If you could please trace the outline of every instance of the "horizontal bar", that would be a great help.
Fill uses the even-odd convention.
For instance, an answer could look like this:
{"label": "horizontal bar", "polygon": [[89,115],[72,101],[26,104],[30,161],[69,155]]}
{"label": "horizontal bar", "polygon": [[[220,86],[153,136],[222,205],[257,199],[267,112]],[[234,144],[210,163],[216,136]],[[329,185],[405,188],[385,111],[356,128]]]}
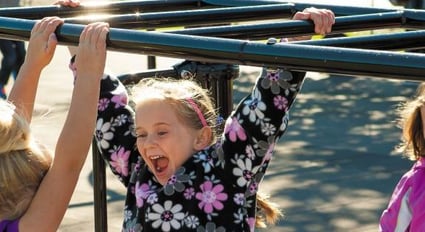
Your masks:
{"label": "horizontal bar", "polygon": [[285,1],[269,0],[218,0],[145,0],[139,1],[120,1],[112,2],[102,1],[94,3],[82,3],[80,7],[74,8],[50,5],[51,6],[12,7],[0,9],[0,16],[7,17],[12,17],[28,19],[39,19],[48,16],[56,16],[65,18],[88,14],[100,14],[104,13],[115,14],[130,14],[146,12],[156,12],[161,11],[186,10],[200,8],[244,7],[248,6],[269,5],[292,4],[291,12],[301,11],[307,7],[311,7],[331,9],[337,16],[374,13],[392,11],[395,9],[367,7],[344,6],[308,3],[294,3]]}
{"label": "horizontal bar", "polygon": [[[166,32],[171,33],[191,35],[211,36],[218,37],[238,39],[250,39],[252,40],[265,39],[278,36],[285,37],[289,37],[305,35],[310,35],[314,33],[314,25],[312,22],[303,20],[290,20],[290,21],[267,23],[263,23],[240,25],[230,25],[195,28],[167,31]],[[335,23],[332,28],[332,33],[338,33],[379,29],[398,28],[405,27],[411,21],[405,19],[404,15],[405,15],[404,11],[395,11],[391,12],[366,14],[353,16],[340,16],[335,18]],[[421,11],[420,14],[425,15],[425,11]]]}
{"label": "horizontal bar", "polygon": [[117,15],[107,15],[95,17],[81,17],[66,19],[65,22],[75,24],[87,24],[96,21],[107,21],[112,27],[127,28],[137,28],[154,29],[160,27],[185,26],[195,26],[230,23],[247,21],[260,20],[290,18],[293,13],[292,10],[293,4],[277,4],[273,5],[254,6],[234,7],[225,7],[217,9],[203,9],[191,10],[171,11],[148,13],[135,14]]}
{"label": "horizontal bar", "polygon": [[417,31],[394,32],[386,34],[379,34],[369,35],[350,37],[345,37],[331,38],[316,40],[300,41],[292,42],[301,45],[332,46],[351,48],[372,49],[400,51],[401,50],[410,50],[421,49],[425,48],[425,30],[419,30]]}
{"label": "horizontal bar", "polygon": [[[298,2],[294,4],[294,12],[298,11],[302,11],[304,9],[308,7],[312,7],[332,10],[335,14],[337,16],[364,14],[393,11],[397,8],[388,8],[368,7],[364,7],[341,5],[317,4],[309,2],[303,3]],[[248,0],[250,1],[244,0],[203,0],[203,3],[211,4],[211,5],[227,7],[234,6],[232,7],[241,6],[253,6],[258,5],[277,4],[288,3],[287,1],[273,0]]]}
{"label": "horizontal bar", "polygon": [[211,4],[205,3],[201,0],[145,0],[141,1],[122,1],[112,2],[102,1],[90,3],[83,3],[78,7],[66,7],[57,5],[41,6],[19,7],[0,8],[0,16],[7,17],[12,17],[28,19],[40,19],[49,16],[56,16],[64,18],[96,13],[97,14],[105,13],[114,14],[126,14],[140,12],[150,12],[163,11],[164,9],[171,10],[185,10],[203,7],[212,6]]}
{"label": "horizontal bar", "polygon": [[[255,20],[279,17],[282,18],[291,16],[291,10],[292,4],[281,4],[277,5],[246,7],[230,7],[218,9],[209,9],[185,11],[160,12],[143,14],[119,15],[114,15],[92,18],[67,19],[66,23],[77,23],[86,24],[95,21],[108,21],[112,27],[127,28],[145,28],[150,29],[158,27],[205,25],[216,23],[229,23],[241,21]],[[168,31],[165,32],[180,34],[209,36],[238,39],[251,39],[255,40],[278,36],[284,36],[288,37],[314,34],[314,26],[311,21],[299,20],[286,20],[283,22],[272,22],[251,24],[235,25],[210,26]],[[332,33],[339,33],[380,29],[401,28],[422,29],[425,25],[425,10],[413,10],[395,10],[391,12],[377,13],[347,16],[338,16],[333,27]]]}
{"label": "horizontal bar", "polygon": [[[413,53],[401,53],[386,51],[318,46],[311,45],[283,44],[268,45],[258,42],[208,37],[181,35],[167,33],[138,31],[134,30],[111,28],[109,34],[108,49],[132,53],[169,57],[206,62],[234,64],[257,66],[282,67],[302,71],[318,71],[322,72],[381,77],[410,80],[423,80],[425,71],[425,55]],[[21,39],[29,39],[30,31],[34,24],[33,20],[0,17],[0,37],[6,38],[13,37],[21,37]],[[57,31],[58,41],[64,45],[77,45],[80,33],[85,26],[74,24],[63,24]]]}
{"label": "horizontal bar", "polygon": [[[220,37],[238,39],[248,39],[252,40],[265,39],[272,37],[291,37],[314,34],[314,26],[310,21],[300,20],[290,20],[290,21],[241,25],[212,26],[208,27],[194,28],[178,30],[164,31],[169,33]],[[409,10],[398,10],[392,12],[378,13],[350,16],[341,16],[337,17],[333,26],[332,34],[339,34],[344,32],[348,32],[380,29],[403,28],[413,28],[410,24],[413,20],[416,27],[418,18],[425,16],[425,11]],[[404,36],[401,32],[393,35],[377,35],[359,38],[344,38],[309,41],[303,41],[302,44],[344,47],[389,50],[399,50],[405,48],[414,49],[422,47],[422,33],[410,33]],[[372,44],[368,41],[374,41]],[[415,37],[416,41],[412,41]],[[190,14],[190,12],[185,13]]]}

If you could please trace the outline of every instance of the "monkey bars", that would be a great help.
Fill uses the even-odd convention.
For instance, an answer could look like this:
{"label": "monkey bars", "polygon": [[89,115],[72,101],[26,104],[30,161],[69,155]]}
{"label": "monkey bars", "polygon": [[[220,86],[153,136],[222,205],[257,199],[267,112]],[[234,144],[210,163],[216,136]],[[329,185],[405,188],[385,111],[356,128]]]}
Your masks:
{"label": "monkey bars", "polygon": [[[394,52],[399,50],[420,49],[425,47],[424,30],[425,14],[423,10],[341,6],[305,3],[295,3],[273,0],[147,0],[143,1],[125,1],[96,5],[83,5],[78,8],[72,8],[53,6],[6,8],[0,10],[0,37],[8,39],[28,40],[35,19],[55,15],[66,18],[65,24],[56,31],[60,45],[76,45],[84,24],[92,21],[106,20],[113,26],[110,31],[108,41],[108,50],[139,53],[154,56],[164,56],[196,61],[207,62],[203,65],[195,62],[176,66],[170,70],[151,70],[135,75],[122,75],[121,80],[125,83],[136,81],[145,76],[163,75],[174,76],[180,75],[181,68],[198,71],[214,68],[214,75],[210,76],[201,75],[203,86],[213,90],[218,106],[222,108],[224,116],[230,111],[232,104],[232,81],[238,74],[238,64],[258,66],[285,67],[301,71],[314,71],[355,75],[363,75],[395,79],[424,81],[425,55],[418,53]],[[364,30],[387,29],[407,29],[411,31],[353,37],[330,38],[271,45],[260,42],[244,40],[261,40],[271,37],[293,37],[303,35],[313,35],[313,25],[307,21],[259,22],[257,20],[289,18],[292,14],[308,7],[325,8],[333,10],[337,16],[333,30],[334,34]],[[107,220],[105,163],[101,159],[95,145],[93,147],[94,197],[95,231],[107,232]],[[161,32],[142,31],[133,29],[157,29],[171,26],[194,26],[198,28],[170,29]],[[95,14],[111,14],[102,18],[81,19],[76,16]],[[232,23],[246,21],[251,23],[244,25],[236,25]],[[223,26],[210,26],[217,24]]]}
{"label": "monkey bars", "polygon": [[[415,80],[423,80],[423,74],[425,70],[425,55],[412,53],[397,53],[385,51],[305,45],[291,44],[293,43],[269,45],[259,42],[220,38],[156,32],[148,32],[125,29],[111,28],[109,34],[108,49],[112,50],[159,56],[163,56],[214,63],[223,63],[259,66],[284,67],[302,71],[315,71],[356,75],[369,75],[378,77],[399,78]],[[35,22],[31,20],[0,17],[0,36],[4,38],[23,39],[29,39],[31,29]],[[63,24],[56,32],[60,44],[69,45],[77,45],[80,34],[84,26],[76,24]],[[405,74],[400,77],[400,73]]]}

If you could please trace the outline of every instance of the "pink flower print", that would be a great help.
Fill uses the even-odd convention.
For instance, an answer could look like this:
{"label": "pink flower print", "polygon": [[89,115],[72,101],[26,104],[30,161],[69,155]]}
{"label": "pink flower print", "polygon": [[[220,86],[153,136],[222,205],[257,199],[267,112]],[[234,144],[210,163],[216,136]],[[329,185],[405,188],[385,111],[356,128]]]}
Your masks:
{"label": "pink flower print", "polygon": [[214,209],[221,210],[222,210],[224,206],[223,205],[221,201],[223,201],[227,200],[227,194],[222,192],[224,188],[223,185],[220,184],[213,186],[213,183],[211,181],[207,181],[200,185],[202,192],[200,192],[196,193],[196,198],[201,201],[198,205],[199,208],[204,210],[204,212],[208,214],[212,213]]}
{"label": "pink flower print", "polygon": [[185,189],[184,193],[184,197],[188,200],[192,199],[195,195],[195,191],[194,188],[190,187],[192,188],[189,188]]}
{"label": "pink flower print", "polygon": [[145,183],[141,184],[139,183],[141,182],[137,182],[135,187],[135,191],[136,203],[137,207],[143,207],[144,203],[144,200],[147,199],[152,191],[150,189],[149,185]]}
{"label": "pink flower print", "polygon": [[110,102],[108,98],[103,98],[99,100],[98,105],[98,110],[100,111],[104,111],[107,107],[109,103]]}
{"label": "pink flower print", "polygon": [[230,140],[233,142],[237,141],[238,138],[243,141],[245,141],[247,137],[246,136],[244,129],[241,126],[237,119],[238,118],[232,117],[234,118],[229,118],[226,123],[225,130],[225,134],[228,134]]}
{"label": "pink flower print", "polygon": [[127,151],[122,147],[116,151],[111,154],[111,158],[110,165],[114,168],[116,172],[124,176],[128,176],[129,172],[128,167],[128,160],[130,155],[130,151]]}
{"label": "pink flower print", "polygon": [[115,103],[115,108],[120,108],[118,107],[125,106],[127,103],[127,98],[126,94],[119,94],[121,95],[116,95],[111,98],[111,101]]}
{"label": "pink flower print", "polygon": [[271,143],[270,145],[269,143],[269,146],[266,152],[264,158],[263,156],[263,160],[261,164],[265,164],[264,163],[271,160],[273,153],[275,145],[275,143]]}
{"label": "pink flower print", "polygon": [[288,105],[288,101],[285,97],[278,95],[279,96],[275,96],[273,100],[274,101],[274,105],[277,109],[287,111]]}
{"label": "pink flower print", "polygon": [[248,226],[249,224],[250,230],[252,232],[256,231],[254,230],[255,226],[255,218],[251,217],[246,219]]}

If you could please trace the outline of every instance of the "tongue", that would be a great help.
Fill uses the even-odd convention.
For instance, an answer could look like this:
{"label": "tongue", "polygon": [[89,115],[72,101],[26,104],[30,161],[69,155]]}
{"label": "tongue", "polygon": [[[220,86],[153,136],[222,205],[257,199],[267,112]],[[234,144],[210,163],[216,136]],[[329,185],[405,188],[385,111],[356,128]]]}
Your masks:
{"label": "tongue", "polygon": [[157,170],[161,171],[165,169],[166,168],[167,168],[169,161],[167,158],[163,157],[158,159],[157,160],[156,166]]}

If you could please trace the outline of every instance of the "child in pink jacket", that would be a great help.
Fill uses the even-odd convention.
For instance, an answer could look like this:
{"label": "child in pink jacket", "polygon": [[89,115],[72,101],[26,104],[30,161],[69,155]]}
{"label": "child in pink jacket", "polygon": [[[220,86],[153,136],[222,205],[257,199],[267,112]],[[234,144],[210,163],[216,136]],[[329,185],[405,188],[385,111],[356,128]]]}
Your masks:
{"label": "child in pink jacket", "polygon": [[380,221],[379,227],[380,231],[388,232],[425,231],[425,134],[425,126],[423,122],[425,122],[425,84],[421,84],[418,89],[416,97],[410,101],[404,104],[400,110],[400,125],[403,130],[402,137],[402,142],[399,148],[410,159],[416,161],[411,169],[406,173],[402,177],[395,188],[388,206],[383,212]]}

